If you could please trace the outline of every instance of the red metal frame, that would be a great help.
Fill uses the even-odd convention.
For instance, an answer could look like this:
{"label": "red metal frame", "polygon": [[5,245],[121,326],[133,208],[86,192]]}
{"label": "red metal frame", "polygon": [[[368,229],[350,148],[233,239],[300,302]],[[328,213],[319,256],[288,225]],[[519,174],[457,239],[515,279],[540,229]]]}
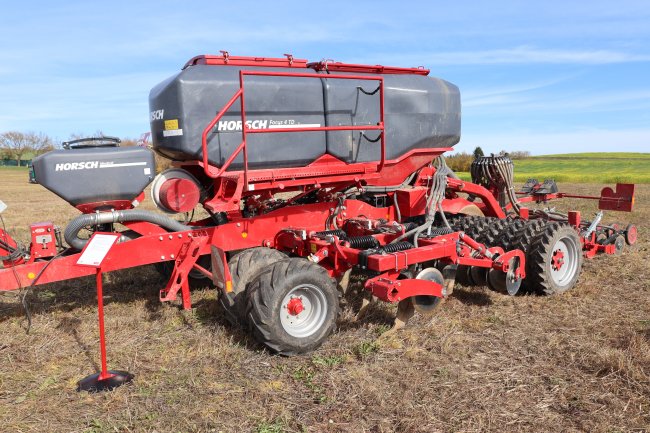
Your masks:
{"label": "red metal frame", "polygon": [[[233,217],[231,221],[219,226],[204,227],[189,231],[170,233],[153,224],[144,222],[124,223],[126,227],[142,236],[115,245],[102,265],[102,270],[106,272],[170,260],[174,261],[172,276],[160,295],[161,301],[173,301],[181,291],[184,309],[191,306],[188,279],[189,272],[194,269],[207,275],[214,275],[196,263],[200,256],[210,254],[212,245],[231,251],[258,246],[267,246],[306,257],[312,255],[334,276],[357,264],[361,250],[352,248],[344,241],[334,238],[327,240],[311,235],[324,228],[338,202],[321,202],[297,206],[287,206],[253,218]],[[392,275],[414,264],[439,259],[453,263],[507,270],[508,262],[494,261],[487,256],[503,253],[499,248],[489,248],[457,233],[421,241],[421,246],[407,251],[384,255],[378,254],[368,256],[367,269],[377,271],[384,283],[392,281]],[[7,291],[31,285],[38,274],[37,285],[91,275],[95,270],[74,265],[81,253],[58,257],[50,261],[35,261],[0,270],[0,291]],[[377,208],[358,200],[344,200],[345,213],[335,218],[339,225],[351,218],[361,218],[370,221],[369,226],[377,226],[379,219],[395,220],[395,207]],[[389,296],[381,294],[385,287],[380,284],[368,285],[368,289],[392,302],[419,294],[437,295],[438,289],[435,284],[400,280]],[[386,244],[399,235],[376,235],[381,246]],[[502,254],[502,258],[517,255],[524,256],[518,251]]]}
{"label": "red metal frame", "polygon": [[203,55],[195,56],[186,63],[183,68],[184,69],[190,66],[199,65],[222,66],[246,66],[269,67],[298,68],[307,68],[307,60],[303,59],[296,59],[290,54],[285,54],[285,58],[250,57],[244,56],[231,56],[228,51],[221,51],[221,56],[213,55]]}
{"label": "red metal frame", "polygon": [[[240,70],[239,74],[240,88],[226,104],[209,123],[203,131],[202,138],[203,169],[206,176],[215,179],[224,174],[238,155],[243,152],[244,165],[243,169],[244,177],[244,183],[248,188],[248,164],[246,135],[253,133],[284,133],[330,131],[363,130],[381,130],[381,158],[375,172],[379,172],[383,169],[385,162],[384,94],[384,79],[380,76],[334,75],[325,76],[312,73],[300,73]],[[276,77],[344,79],[379,81],[380,120],[377,126],[363,125],[307,127],[285,128],[275,128],[252,129],[247,126],[246,121],[244,76],[259,76]],[[240,102],[242,123],[242,141],[219,169],[210,165],[208,159],[207,138],[217,123],[233,105],[238,98]]]}
{"label": "red metal frame", "polygon": [[389,74],[403,74],[424,75],[428,75],[431,70],[421,67],[413,68],[397,67],[378,65],[372,65],[352,64],[328,61],[323,61],[308,63],[307,67],[311,68],[317,71],[336,72],[370,73]]}

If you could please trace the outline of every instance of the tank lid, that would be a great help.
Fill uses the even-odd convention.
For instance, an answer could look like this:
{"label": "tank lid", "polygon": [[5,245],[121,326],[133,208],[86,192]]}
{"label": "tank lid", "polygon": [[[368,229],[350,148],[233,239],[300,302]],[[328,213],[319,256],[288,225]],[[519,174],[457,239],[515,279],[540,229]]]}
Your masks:
{"label": "tank lid", "polygon": [[276,67],[291,68],[307,68],[307,59],[295,59],[292,54],[284,54],[284,58],[253,57],[237,56],[232,56],[226,51],[220,51],[222,55],[199,55],[194,57],[187,62],[182,69],[195,65],[250,66]]}
{"label": "tank lid", "polygon": [[317,71],[342,72],[374,73],[383,74],[404,74],[427,75],[429,74],[430,70],[423,67],[409,68],[378,65],[371,65],[351,64],[338,62],[334,62],[330,60],[324,60],[319,62],[315,62],[307,64],[307,67],[311,68]]}

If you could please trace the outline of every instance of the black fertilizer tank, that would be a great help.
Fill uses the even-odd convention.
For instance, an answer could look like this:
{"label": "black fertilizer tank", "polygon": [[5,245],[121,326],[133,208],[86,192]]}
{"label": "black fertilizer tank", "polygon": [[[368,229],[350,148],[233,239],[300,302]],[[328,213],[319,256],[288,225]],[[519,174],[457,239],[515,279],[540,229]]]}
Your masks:
{"label": "black fertilizer tank", "polygon": [[[202,160],[201,141],[203,130],[239,88],[239,70],[314,74],[315,78],[258,76],[245,76],[245,102],[247,123],[252,129],[358,125],[377,125],[380,119],[378,81],[328,78],[328,72],[310,68],[254,66],[239,66],[198,64],[186,66],[181,72],[159,84],[151,90],[149,99],[153,145],[155,150],[175,161]],[[455,145],[460,140],[460,95],[457,86],[441,79],[413,73],[409,74],[383,74],[384,83],[386,145],[386,159],[396,159],[415,149],[443,148]],[[256,169],[305,166],[326,153],[348,163],[378,161],[380,156],[379,130],[362,131],[339,131],[248,134],[247,139],[249,168]],[[236,101],[208,135],[208,158],[211,164],[221,166],[241,142],[241,123],[240,102]],[[241,169],[244,163],[241,153],[231,166],[231,170]],[[378,74],[369,72],[352,74],[360,76]]]}

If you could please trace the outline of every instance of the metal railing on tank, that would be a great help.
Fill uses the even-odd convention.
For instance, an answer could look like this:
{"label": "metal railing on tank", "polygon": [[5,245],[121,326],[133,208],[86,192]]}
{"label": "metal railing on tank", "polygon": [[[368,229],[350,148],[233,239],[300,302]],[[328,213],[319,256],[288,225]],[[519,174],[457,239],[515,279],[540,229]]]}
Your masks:
{"label": "metal railing on tank", "polygon": [[[218,178],[228,169],[238,155],[243,152],[244,180],[248,186],[248,166],[247,135],[265,133],[284,133],[330,131],[380,130],[381,156],[377,169],[377,173],[383,169],[386,155],[385,148],[384,103],[384,80],[382,76],[363,76],[347,74],[333,75],[281,72],[259,71],[250,71],[240,70],[239,74],[240,88],[205,128],[202,135],[203,168],[206,175],[211,178]],[[379,82],[379,121],[377,125],[357,125],[305,127],[271,128],[252,129],[246,123],[244,76],[262,76],[330,79],[365,80]],[[207,147],[208,136],[217,123],[234,104],[240,98],[242,125],[242,141],[219,169],[209,164]]]}

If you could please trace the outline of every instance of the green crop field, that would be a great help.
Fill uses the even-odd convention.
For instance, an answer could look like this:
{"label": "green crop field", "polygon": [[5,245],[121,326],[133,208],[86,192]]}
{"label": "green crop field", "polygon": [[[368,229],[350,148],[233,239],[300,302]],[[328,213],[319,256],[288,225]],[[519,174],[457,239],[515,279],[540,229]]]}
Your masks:
{"label": "green crop field", "polygon": [[[581,153],[537,156],[514,161],[515,167],[515,181],[524,182],[530,178],[535,178],[541,181],[545,179],[553,179],[559,182],[602,183],[628,182],[633,183],[650,183],[650,153],[619,153]],[[472,177],[468,173],[460,173],[461,177],[468,180]]]}

